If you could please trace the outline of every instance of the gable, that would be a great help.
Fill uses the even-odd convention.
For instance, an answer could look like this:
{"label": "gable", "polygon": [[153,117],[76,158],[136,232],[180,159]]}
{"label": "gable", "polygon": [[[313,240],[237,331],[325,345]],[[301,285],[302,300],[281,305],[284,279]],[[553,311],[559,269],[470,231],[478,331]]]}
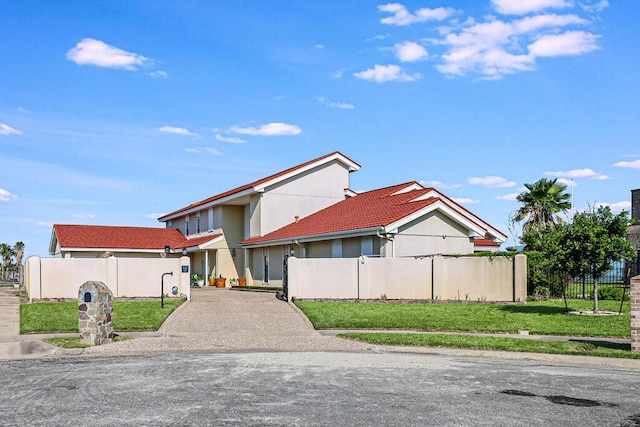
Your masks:
{"label": "gable", "polygon": [[[267,189],[285,181],[294,179],[299,176],[328,163],[337,162],[341,164],[350,172],[356,171],[360,169],[360,165],[341,153],[337,151],[304,163],[255,181],[191,204],[163,216],[158,219],[163,222],[182,216],[200,211],[209,207],[226,203],[229,204],[248,204],[248,199],[252,194],[261,193]],[[344,191],[341,187],[340,191]]]}

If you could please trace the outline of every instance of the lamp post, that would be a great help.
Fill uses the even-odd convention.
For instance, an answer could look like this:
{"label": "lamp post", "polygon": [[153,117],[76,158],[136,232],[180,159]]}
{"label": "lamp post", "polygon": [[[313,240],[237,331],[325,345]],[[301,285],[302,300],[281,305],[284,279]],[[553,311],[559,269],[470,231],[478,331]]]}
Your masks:
{"label": "lamp post", "polygon": [[170,273],[163,273],[161,277],[161,308],[165,307],[164,306],[164,277],[165,275],[169,275],[173,276],[173,272],[168,272]]}

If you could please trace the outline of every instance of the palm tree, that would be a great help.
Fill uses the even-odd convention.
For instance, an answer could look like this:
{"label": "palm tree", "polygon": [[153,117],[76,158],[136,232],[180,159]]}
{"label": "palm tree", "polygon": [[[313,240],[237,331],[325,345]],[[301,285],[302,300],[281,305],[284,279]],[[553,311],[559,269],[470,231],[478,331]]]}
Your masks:
{"label": "palm tree", "polygon": [[2,274],[0,278],[5,279],[6,277],[6,271],[11,262],[11,258],[13,255],[13,251],[10,245],[5,243],[1,243],[0,246],[0,255],[2,258]]}
{"label": "palm tree", "polygon": [[530,232],[536,232],[539,236],[545,228],[552,227],[559,223],[564,223],[563,219],[557,214],[565,211],[571,208],[570,195],[565,192],[567,186],[561,183],[557,183],[557,179],[552,179],[542,178],[533,184],[524,184],[528,191],[524,191],[517,196],[516,200],[523,204],[515,214],[514,220],[518,222],[525,220],[522,229],[523,236]]}
{"label": "palm tree", "polygon": [[22,284],[22,261],[24,254],[24,250],[25,244],[21,241],[16,242],[16,243],[13,248],[14,254],[16,261],[16,265],[19,276],[19,278]]}

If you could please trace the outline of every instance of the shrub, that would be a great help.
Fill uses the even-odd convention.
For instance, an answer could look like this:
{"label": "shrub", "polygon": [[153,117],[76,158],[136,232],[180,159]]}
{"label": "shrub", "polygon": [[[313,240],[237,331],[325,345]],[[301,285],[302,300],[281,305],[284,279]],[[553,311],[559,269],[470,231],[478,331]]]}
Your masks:
{"label": "shrub", "polygon": [[533,300],[538,301],[545,301],[549,299],[551,293],[550,292],[549,288],[545,286],[537,286],[534,290],[532,296]]}
{"label": "shrub", "polygon": [[[598,300],[613,300],[620,301],[622,298],[622,294],[623,290],[618,287],[607,286],[605,287],[599,287],[598,292]],[[629,298],[627,294],[624,295],[625,300],[628,300]]]}

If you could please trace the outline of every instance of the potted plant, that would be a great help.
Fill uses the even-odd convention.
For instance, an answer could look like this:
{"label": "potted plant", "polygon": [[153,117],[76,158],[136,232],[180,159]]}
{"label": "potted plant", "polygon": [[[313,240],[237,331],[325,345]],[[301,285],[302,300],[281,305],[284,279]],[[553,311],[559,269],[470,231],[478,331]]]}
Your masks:
{"label": "potted plant", "polygon": [[221,274],[219,277],[215,279],[215,284],[217,288],[224,288],[226,283],[226,278],[223,278]]}
{"label": "potted plant", "polygon": [[234,278],[230,279],[230,286],[232,287],[237,285],[237,278]]}
{"label": "potted plant", "polygon": [[212,275],[211,275],[208,280],[209,282],[209,286],[214,286],[215,284],[215,277]]}
{"label": "potted plant", "polygon": [[193,281],[198,285],[196,286],[203,287],[204,285],[204,279],[202,275],[195,273],[194,273],[192,277]]}
{"label": "potted plant", "polygon": [[246,278],[242,277],[241,277],[237,279],[238,283],[238,285],[242,287],[246,286]]}

